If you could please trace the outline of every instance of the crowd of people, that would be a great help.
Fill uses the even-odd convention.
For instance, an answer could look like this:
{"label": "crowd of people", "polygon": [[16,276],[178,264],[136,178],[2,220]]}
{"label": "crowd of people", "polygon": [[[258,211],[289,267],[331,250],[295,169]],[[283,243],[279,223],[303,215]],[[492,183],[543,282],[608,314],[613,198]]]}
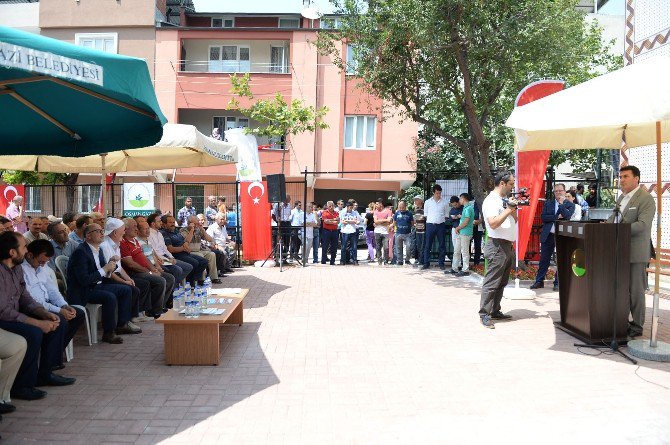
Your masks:
{"label": "crowd of people", "polygon": [[172,307],[173,290],[178,284],[203,285],[208,276],[214,284],[220,284],[224,274],[231,272],[235,254],[235,243],[227,231],[227,211],[218,207],[214,196],[204,214],[197,214],[192,207],[192,199],[188,198],[176,218],[169,214],[154,213],[146,216],[106,218],[101,213],[77,214],[69,212],[60,217],[28,217],[25,213],[22,196],[16,196],[0,220],[0,279],[3,290],[0,294],[0,415],[15,411],[10,399],[37,400],[48,394],[38,387],[73,385],[76,379],[54,373],[66,367],[63,360],[65,350],[85,320],[86,314],[83,309],[88,303],[101,305],[102,341],[113,344],[123,343],[123,335],[141,334],[141,324],[158,318]]}

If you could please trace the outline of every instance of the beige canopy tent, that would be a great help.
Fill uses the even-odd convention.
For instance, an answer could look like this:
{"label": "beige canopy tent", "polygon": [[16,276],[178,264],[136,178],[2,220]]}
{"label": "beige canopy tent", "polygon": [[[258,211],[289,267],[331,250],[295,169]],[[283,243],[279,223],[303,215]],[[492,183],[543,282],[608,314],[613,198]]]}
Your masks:
{"label": "beige canopy tent", "polygon": [[[656,145],[657,153],[656,189],[657,193],[657,221],[656,246],[660,249],[661,241],[662,190],[661,163],[661,143],[670,141],[670,82],[666,79],[670,69],[670,57],[658,56],[609,73],[515,109],[508,119],[505,125],[514,129],[517,151],[603,148],[620,149],[624,143],[629,148],[652,145]],[[652,332],[649,347],[641,346],[642,354],[655,360],[658,351],[663,361],[670,357],[670,345],[658,342],[656,338],[658,328],[660,272],[660,255],[656,255],[655,268],[654,303],[652,319]],[[628,343],[631,351],[638,347],[637,341],[632,341]]]}
{"label": "beige canopy tent", "polygon": [[0,156],[0,169],[20,170],[61,173],[101,173],[101,187],[104,195],[106,173],[111,173],[181,168],[214,166],[238,162],[238,150],[236,145],[228,143],[208,137],[201,133],[193,125],[167,124],[163,128],[163,136],[155,146],[110,152],[105,154],[80,157],[67,157],[44,155],[24,155]]}

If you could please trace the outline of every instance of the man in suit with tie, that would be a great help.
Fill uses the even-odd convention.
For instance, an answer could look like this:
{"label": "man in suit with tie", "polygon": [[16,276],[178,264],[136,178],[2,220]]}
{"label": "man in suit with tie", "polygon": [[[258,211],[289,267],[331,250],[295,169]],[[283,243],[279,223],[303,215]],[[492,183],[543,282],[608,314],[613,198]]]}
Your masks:
{"label": "man in suit with tie", "polygon": [[[544,287],[544,281],[555,246],[555,222],[559,219],[563,219],[569,221],[575,210],[575,205],[565,198],[566,189],[564,184],[560,183],[554,186],[554,198],[545,202],[541,216],[543,225],[540,237],[541,247],[540,259],[537,274],[534,282],[529,288],[536,289]],[[556,273],[553,285],[553,291],[558,291],[558,278]]]}
{"label": "man in suit with tie", "polygon": [[115,270],[121,258],[115,257],[106,259],[100,246],[104,238],[104,231],[98,224],[90,224],[84,230],[85,241],[74,251],[68,263],[67,276],[67,291],[69,304],[75,304],[84,306],[89,303],[102,305],[103,342],[118,344],[124,341],[115,334],[132,333],[137,333],[127,325],[131,317],[131,306],[132,290],[130,286],[116,283],[109,277]]}
{"label": "man in suit with tie", "polygon": [[637,167],[628,165],[621,168],[619,175],[621,194],[617,200],[616,212],[607,221],[631,224],[630,282],[629,290],[630,294],[630,304],[632,319],[628,327],[628,336],[632,338],[641,336],[645,320],[646,305],[645,300],[645,291],[647,283],[647,275],[646,268],[651,256],[651,227],[655,212],[655,201],[647,191],[640,187],[640,171]]}

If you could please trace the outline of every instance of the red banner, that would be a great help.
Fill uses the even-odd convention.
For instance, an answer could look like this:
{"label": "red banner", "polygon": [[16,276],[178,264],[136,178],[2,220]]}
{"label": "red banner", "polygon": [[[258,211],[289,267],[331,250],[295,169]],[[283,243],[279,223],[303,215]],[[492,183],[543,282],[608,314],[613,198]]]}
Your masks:
{"label": "red banner", "polygon": [[94,207],[92,211],[102,213],[104,216],[104,196],[112,191],[112,185],[114,181],[116,173],[107,173],[105,179],[106,184],[104,194],[102,192],[99,197],[98,203]]}
{"label": "red banner", "polygon": [[24,204],[23,202],[24,209],[26,204],[25,189],[25,185],[0,185],[0,215],[5,216],[7,208],[11,203],[15,196],[19,195],[24,197]]}
{"label": "red banner", "polygon": [[[550,154],[550,150],[541,150],[543,151],[516,152],[516,159],[517,190],[521,188],[528,188],[530,192],[530,207],[522,207],[518,219],[519,234],[518,245],[518,257],[520,262],[524,259],[539,199],[544,190],[543,183]],[[521,106],[560,91],[564,88],[564,82],[555,80],[544,80],[529,84],[518,95],[515,102],[515,106]]]}
{"label": "red banner", "polygon": [[271,210],[266,191],[268,186],[265,181],[261,182],[240,182],[240,193],[243,251],[243,256],[245,260],[259,260],[267,258],[272,249],[271,230]]}

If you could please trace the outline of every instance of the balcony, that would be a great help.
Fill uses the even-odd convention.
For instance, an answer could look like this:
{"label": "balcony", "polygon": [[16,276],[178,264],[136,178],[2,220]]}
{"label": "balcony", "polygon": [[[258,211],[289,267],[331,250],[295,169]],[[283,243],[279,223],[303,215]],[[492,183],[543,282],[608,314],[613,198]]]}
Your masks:
{"label": "balcony", "polygon": [[232,41],[226,40],[199,40],[182,40],[182,59],[180,63],[180,71],[184,72],[207,73],[250,73],[273,74],[289,74],[289,42],[281,40],[252,40],[246,41],[236,40]]}

